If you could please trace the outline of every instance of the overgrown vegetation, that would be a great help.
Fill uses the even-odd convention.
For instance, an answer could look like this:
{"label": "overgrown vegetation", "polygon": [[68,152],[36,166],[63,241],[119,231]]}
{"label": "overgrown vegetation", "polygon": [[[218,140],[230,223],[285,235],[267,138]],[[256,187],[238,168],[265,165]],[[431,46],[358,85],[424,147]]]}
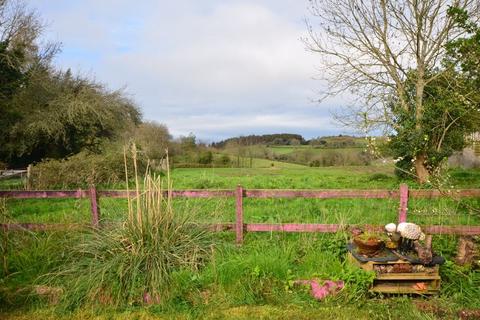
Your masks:
{"label": "overgrown vegetation", "polygon": [[102,142],[119,138],[123,133],[131,129],[140,122],[140,112],[137,106],[120,91],[109,91],[104,85],[82,76],[72,74],[71,70],[59,71],[53,65],[51,61],[60,48],[57,44],[42,46],[40,40],[44,26],[39,16],[21,1],[11,0],[0,2],[0,71],[2,82],[0,97],[0,109],[3,115],[0,130],[0,160],[12,166],[25,166],[33,162],[37,162],[45,158],[59,159],[86,150],[98,153],[98,147]]}

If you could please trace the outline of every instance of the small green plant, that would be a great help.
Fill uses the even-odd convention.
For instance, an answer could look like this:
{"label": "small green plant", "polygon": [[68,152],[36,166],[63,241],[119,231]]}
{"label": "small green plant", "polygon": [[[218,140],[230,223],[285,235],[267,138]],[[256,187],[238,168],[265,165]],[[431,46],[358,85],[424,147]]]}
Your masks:
{"label": "small green plant", "polygon": [[362,269],[355,265],[353,265],[347,261],[345,261],[341,270],[339,270],[339,279],[344,280],[347,289],[345,294],[348,301],[358,301],[365,297],[375,278],[375,273],[372,271],[366,271]]}

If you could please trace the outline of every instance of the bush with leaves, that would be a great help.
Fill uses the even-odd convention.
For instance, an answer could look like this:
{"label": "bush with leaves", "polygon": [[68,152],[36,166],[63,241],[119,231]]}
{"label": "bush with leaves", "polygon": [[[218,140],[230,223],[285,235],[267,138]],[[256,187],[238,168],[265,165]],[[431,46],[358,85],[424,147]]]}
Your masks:
{"label": "bush with leaves", "polygon": [[[87,151],[83,151],[68,158],[59,160],[49,159],[41,162],[32,167],[30,185],[35,189],[52,189],[75,188],[88,188],[91,184],[100,185],[108,185],[125,182],[125,165],[124,161],[125,155],[122,147],[118,144],[113,144],[102,147],[103,152],[98,154]],[[145,171],[148,161],[143,154],[139,154],[138,163],[141,172]],[[133,179],[133,165],[128,163],[129,180]]]}

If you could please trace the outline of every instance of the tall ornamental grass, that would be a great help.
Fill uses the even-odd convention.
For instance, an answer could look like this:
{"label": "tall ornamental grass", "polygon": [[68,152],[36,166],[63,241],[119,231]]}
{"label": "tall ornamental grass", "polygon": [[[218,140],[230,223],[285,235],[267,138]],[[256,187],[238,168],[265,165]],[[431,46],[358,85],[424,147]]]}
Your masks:
{"label": "tall ornamental grass", "polygon": [[172,184],[168,171],[165,179],[155,175],[146,174],[142,185],[139,181],[134,149],[135,190],[131,192],[134,196],[129,196],[126,220],[119,226],[105,227],[86,233],[72,249],[72,253],[65,267],[51,275],[54,282],[65,287],[64,305],[71,309],[87,304],[97,303],[114,306],[121,306],[139,304],[163,303],[169,299],[172,284],[171,275],[174,271],[186,269],[196,271],[206,262],[211,252],[211,238],[208,232],[190,221],[188,214],[179,214],[172,209]]}

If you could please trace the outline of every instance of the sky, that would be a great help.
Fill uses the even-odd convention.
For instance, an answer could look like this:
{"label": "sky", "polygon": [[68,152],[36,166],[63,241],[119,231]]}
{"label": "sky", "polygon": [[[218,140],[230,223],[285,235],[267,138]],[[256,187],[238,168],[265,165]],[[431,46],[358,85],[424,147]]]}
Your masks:
{"label": "sky", "polygon": [[301,38],[306,36],[305,19],[308,15],[307,0],[225,0],[221,1],[197,0],[156,1],[144,0],[34,0],[31,5],[48,24],[44,38],[62,43],[62,51],[54,61],[60,69],[70,68],[74,71],[106,84],[111,90],[122,88],[140,107],[145,119],[165,124],[174,136],[194,134],[201,140],[209,142],[240,135],[276,133],[298,133],[307,138],[345,133],[350,133],[333,121],[331,113],[341,107],[344,102],[340,97],[317,103],[323,82],[315,79],[320,61],[319,57],[307,51]]}

